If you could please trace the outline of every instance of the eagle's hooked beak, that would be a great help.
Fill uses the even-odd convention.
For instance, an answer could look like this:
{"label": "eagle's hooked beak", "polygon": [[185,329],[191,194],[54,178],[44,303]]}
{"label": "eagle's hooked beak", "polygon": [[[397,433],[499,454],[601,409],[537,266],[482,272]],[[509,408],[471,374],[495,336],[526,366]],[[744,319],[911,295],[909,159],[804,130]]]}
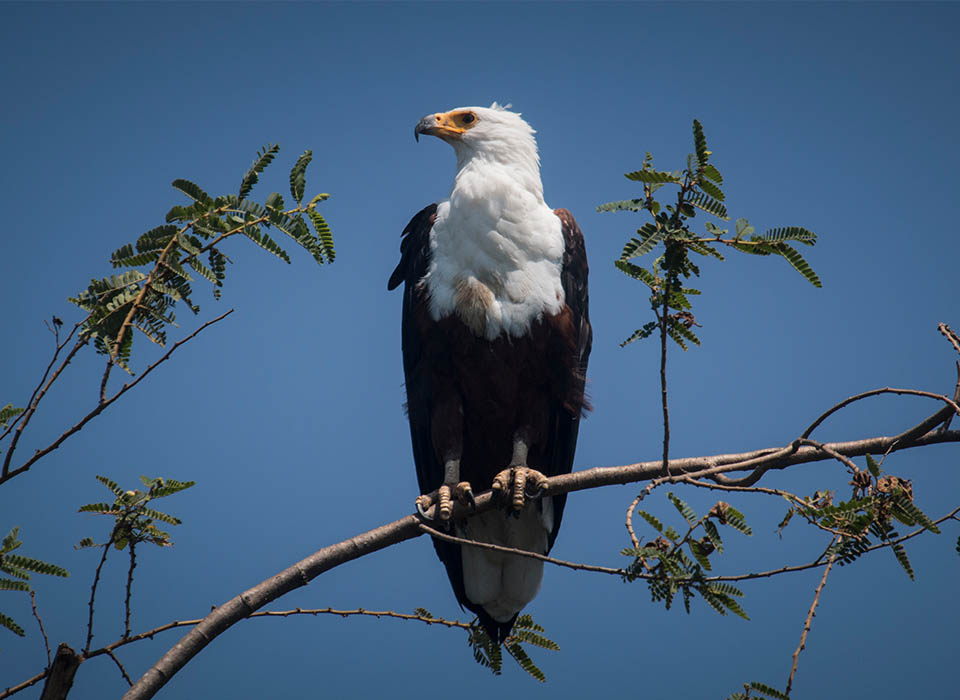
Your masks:
{"label": "eagle's hooked beak", "polygon": [[454,139],[459,139],[466,130],[461,126],[456,123],[453,113],[437,113],[424,116],[417,124],[414,131],[415,139],[419,142],[419,135],[424,134],[433,135],[445,140]]}

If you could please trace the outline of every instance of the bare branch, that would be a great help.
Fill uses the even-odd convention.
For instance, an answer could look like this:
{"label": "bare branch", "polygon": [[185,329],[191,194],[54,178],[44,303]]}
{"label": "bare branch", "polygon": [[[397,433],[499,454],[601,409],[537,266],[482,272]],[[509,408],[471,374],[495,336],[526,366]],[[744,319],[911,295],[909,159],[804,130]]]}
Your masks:
{"label": "bare branch", "polygon": [[113,543],[113,537],[111,536],[110,540],[103,545],[103,552],[99,563],[95,571],[95,575],[91,589],[91,595],[88,604],[89,609],[86,642],[82,654],[86,655],[89,650],[93,636],[93,629],[94,607],[96,593],[102,569],[108,554],[109,550]]}
{"label": "bare branch", "polygon": [[130,637],[131,597],[134,569],[136,568],[135,539],[129,540],[129,555],[130,561],[126,583],[125,600],[125,616],[124,637]]}
{"label": "bare branch", "polygon": [[565,561],[537,553],[508,547],[451,536],[429,527],[421,522],[419,526],[423,532],[435,538],[461,545],[470,546],[526,557],[572,569],[622,576],[626,574],[626,570]]}
{"label": "bare branch", "polygon": [[39,615],[36,603],[36,595],[34,590],[30,590],[31,603],[33,614],[38,623],[44,643],[46,652],[48,669],[52,662],[49,641],[47,636],[41,619]]}
{"label": "bare branch", "polygon": [[[822,577],[815,591],[814,597],[806,618],[801,636],[799,645],[793,655],[793,664],[788,679],[785,691],[785,695],[789,696],[797,668],[800,654],[805,647],[806,638],[810,630],[815,611],[818,605],[820,596],[824,587],[828,576],[836,558],[836,552],[833,552],[829,558]],[[839,537],[834,541],[840,541]]]}
{"label": "bare branch", "polygon": [[[33,456],[16,469],[7,471],[6,467],[20,433],[16,434],[8,452],[4,470],[0,478],[0,484],[30,469],[32,465],[47,454],[55,450],[68,438],[83,428],[87,423],[98,415],[124,394],[150,375],[153,370],[167,360],[180,347],[191,340],[208,327],[220,321],[235,311],[231,309],[223,314],[203,324],[189,335],[173,344],[168,351],[155,362],[146,368],[136,379],[126,384],[111,397],[105,401],[100,401],[97,406],[79,421],[46,447],[35,452]],[[81,339],[48,383],[44,391],[49,387],[76,352],[86,341]],[[39,401],[42,395],[35,400],[34,407]],[[25,425],[21,422],[20,429]]]}
{"label": "bare branch", "polygon": [[46,678],[50,670],[48,669],[26,680],[15,686],[10,686],[0,693],[0,700],[7,698],[38,683]]}
{"label": "bare branch", "polygon": [[42,379],[35,390],[25,412],[15,421],[11,424],[0,438],[4,437],[16,426],[0,472],[0,483],[13,476],[17,472],[10,473],[10,465],[19,440],[34,414],[40,402],[77,353],[87,342],[86,338],[79,338],[63,361],[50,378],[44,384],[44,380],[63,348],[80,324],[78,323],[65,341],[57,347],[55,354]]}
{"label": "bare branch", "polygon": [[114,662],[120,671],[124,679],[127,681],[128,685],[132,687],[133,682],[125,670],[122,664],[113,652],[112,650],[104,651]]}
{"label": "bare branch", "polygon": [[958,353],[960,353],[960,336],[945,323],[938,323],[938,329],[948,340],[953,346]]}
{"label": "bare branch", "polygon": [[809,438],[813,431],[831,415],[847,405],[866,398],[882,394],[912,395],[941,400],[951,407],[956,414],[960,415],[960,405],[955,401],[943,395],[918,390],[884,387],[852,396],[830,408],[814,421],[801,435],[801,439]]}
{"label": "bare branch", "polygon": [[435,617],[426,617],[421,615],[400,613],[392,611],[372,611],[361,608],[346,610],[340,610],[331,608],[313,609],[305,609],[297,608],[292,610],[278,611],[261,611],[250,614],[247,618],[266,617],[288,617],[294,615],[314,615],[327,614],[344,617],[355,616],[370,616],[378,618],[384,617],[397,619],[421,621],[429,625],[437,624],[443,626],[468,630],[472,629],[472,625],[464,622]]}

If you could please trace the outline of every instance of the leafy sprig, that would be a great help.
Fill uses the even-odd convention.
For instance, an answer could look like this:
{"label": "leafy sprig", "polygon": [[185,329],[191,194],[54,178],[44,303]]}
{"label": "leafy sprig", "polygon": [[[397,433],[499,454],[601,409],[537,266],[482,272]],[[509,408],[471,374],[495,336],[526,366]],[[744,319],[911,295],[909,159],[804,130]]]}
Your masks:
{"label": "leafy sprig", "polygon": [[316,207],[329,196],[322,192],[304,204],[305,174],[313,153],[308,150],[299,157],[290,172],[290,192],[296,206],[285,208],[282,195],[272,192],[262,204],[248,198],[259,177],[280,150],[276,143],[260,150],[251,167],[242,178],[238,193],[212,197],[196,184],[186,179],[173,180],[172,186],[192,200],[190,204],[174,206],[166,215],[166,223],[142,234],[136,241],[119,247],[111,257],[112,267],[125,270],[107,278],[91,280],[90,286],[69,300],[88,313],[81,330],[81,338],[92,340],[97,353],[109,355],[110,361],[128,371],[134,331],[138,331],[150,341],[162,345],[166,343],[168,327],[175,324],[175,308],[180,302],[195,314],[200,310],[193,300],[194,274],[214,285],[214,297],[219,298],[226,275],[227,258],[220,245],[231,236],[242,235],[288,264],[291,256],[266,231],[273,229],[288,237],[305,250],[320,264],[334,262],[335,251],[330,227]]}
{"label": "leafy sprig", "polygon": [[139,477],[146,489],[123,490],[111,479],[99,475],[95,477],[116,496],[112,504],[104,502],[85,504],[78,511],[114,517],[115,522],[109,540],[105,543],[97,544],[91,537],[83,538],[76,547],[80,549],[89,547],[111,545],[121,551],[128,546],[146,542],[163,547],[173,546],[170,535],[155,525],[156,521],[171,525],[181,525],[181,519],[147,506],[151,501],[172,495],[195,485],[194,481],[182,482],[171,479]]}
{"label": "leafy sprig", "polygon": [[[504,641],[502,646],[525,672],[540,682],[546,682],[546,676],[539,667],[535,664],[521,645],[525,644],[552,651],[558,651],[560,646],[545,636],[545,629],[533,620],[532,616],[526,613],[518,616],[511,633]],[[468,643],[472,650],[475,661],[496,675],[501,675],[503,658],[501,645],[494,641],[475,620],[469,631]]]}
{"label": "leafy sprig", "polygon": [[[64,577],[69,576],[69,572],[60,567],[41,560],[13,553],[22,546],[22,542],[19,538],[19,527],[14,527],[0,542],[0,572],[14,578],[6,578],[0,577],[0,591],[11,591],[30,592],[32,589],[28,582],[31,578],[31,573]],[[0,612],[0,626],[4,627],[19,636],[25,636],[25,630],[9,616]]]}
{"label": "leafy sprig", "polygon": [[[640,170],[626,173],[627,179],[642,183],[643,196],[599,205],[598,212],[618,211],[647,212],[653,220],[642,225],[627,243],[614,266],[650,289],[650,304],[657,320],[644,325],[624,341],[623,345],[648,337],[659,328],[664,341],[668,336],[685,351],[688,343],[701,344],[693,328],[696,324],[688,296],[700,294],[698,290],[684,286],[683,280],[699,275],[699,268],[690,257],[690,253],[725,260],[718,248],[727,247],[752,255],[779,255],[815,286],[820,287],[821,281],[800,253],[787,242],[793,242],[813,246],[817,236],[805,228],[794,226],[774,228],[759,236],[746,219],[736,219],[734,236],[707,219],[703,232],[694,232],[690,220],[696,217],[698,210],[723,221],[729,221],[721,173],[711,161],[702,125],[695,119],[693,125],[695,153],[688,156],[685,170],[655,171],[651,154],[647,153]],[[663,204],[654,197],[656,191],[667,185],[679,187],[675,201]],[[661,244],[664,249],[648,269],[631,261],[651,252]]]}
{"label": "leafy sprig", "polygon": [[741,512],[725,502],[717,502],[704,516],[699,516],[688,504],[672,493],[668,493],[668,498],[682,517],[688,529],[683,536],[671,526],[666,526],[655,516],[643,510],[635,511],[657,534],[656,538],[645,544],[622,550],[624,556],[632,557],[633,561],[626,569],[625,580],[632,581],[642,577],[647,582],[654,602],[663,602],[669,610],[676,596],[681,595],[685,609],[689,614],[691,601],[696,594],[721,615],[731,612],[745,619],[750,619],[736,598],[742,597],[743,592],[728,583],[706,579],[705,572],[712,571],[712,556],[723,552],[724,545],[717,525],[727,526],[749,536],[753,533]]}

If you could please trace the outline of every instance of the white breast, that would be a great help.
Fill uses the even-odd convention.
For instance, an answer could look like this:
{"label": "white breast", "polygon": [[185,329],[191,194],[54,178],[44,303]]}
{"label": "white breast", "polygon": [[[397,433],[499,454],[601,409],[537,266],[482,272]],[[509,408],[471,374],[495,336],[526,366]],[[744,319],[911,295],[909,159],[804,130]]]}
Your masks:
{"label": "white breast", "polygon": [[437,320],[457,313],[474,332],[491,340],[503,333],[517,337],[527,333],[532,322],[543,315],[558,313],[565,301],[561,280],[563,237],[560,220],[544,202],[539,192],[519,186],[509,169],[486,166],[480,168],[463,168],[458,174],[450,199],[439,204],[436,219],[430,234],[431,260],[425,280],[429,291],[431,316]]}

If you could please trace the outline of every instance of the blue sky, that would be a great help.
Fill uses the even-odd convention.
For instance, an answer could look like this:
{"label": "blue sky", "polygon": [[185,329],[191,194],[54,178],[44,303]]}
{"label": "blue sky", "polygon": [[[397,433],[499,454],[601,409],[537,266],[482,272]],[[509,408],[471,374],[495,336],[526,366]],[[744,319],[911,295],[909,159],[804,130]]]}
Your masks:
{"label": "blue sky", "polygon": [[[335,231],[338,261],[321,270],[303,253],[289,266],[237,241],[222,302],[198,285],[201,317],[179,314],[183,332],[229,307],[237,313],[180,350],[171,364],[0,494],[0,529],[20,525],[27,553],[67,566],[71,580],[37,580],[39,607],[52,640],[82,645],[95,554],[71,549],[82,536],[106,537],[103,524],[75,509],[107,495],[93,477],[102,473],[133,489],[139,474],[196,480],[199,485],[165,504],[184,520],[171,550],[142,553],[135,590],[135,631],[198,615],[319,548],[407,514],[417,488],[404,416],[399,341],[400,296],[384,288],[398,257],[399,233],[413,212],[448,193],[455,161],[446,144],[411,137],[421,115],[458,106],[509,101],[537,129],[547,202],[573,211],[587,239],[595,343],[588,380],[595,410],[582,427],[577,468],[654,460],[661,449],[656,344],[617,345],[648,316],[643,290],[611,264],[641,217],[595,213],[598,204],[638,193],[622,173],[639,168],[646,150],[664,170],[680,167],[691,144],[690,121],[700,119],[725,181],[729,210],[758,226],[803,225],[822,237],[806,256],[825,284],[817,291],[781,260],[751,258],[705,263],[695,308],[705,346],[669,357],[674,455],[688,457],[786,444],[826,407],[858,391],[894,385],[947,393],[953,386],[955,354],[935,330],[941,320],[960,328],[956,296],[957,233],[952,222],[960,147],[955,131],[958,4],[908,4],[10,4],[0,4],[1,194],[5,216],[0,262],[5,324],[0,403],[23,404],[46,365],[52,345],[42,319],[77,316],[64,299],[109,271],[108,254],[157,224],[180,196],[168,184],[183,176],[216,194],[234,190],[258,147],[277,141],[283,150],[254,194],[286,189],[286,172],[303,149],[314,149],[307,191],[332,193],[322,210]],[[332,618],[248,621],[221,636],[166,687],[165,697],[415,696],[438,684],[461,697],[580,697],[597,691],[723,698],[753,679],[783,685],[819,573],[744,585],[749,623],[695,604],[691,615],[657,608],[642,585],[548,567],[542,592],[529,609],[562,650],[534,654],[550,681],[542,687],[511,666],[497,679],[473,663],[461,633],[395,621]],[[918,580],[911,583],[886,551],[832,574],[800,664],[795,697],[945,697],[954,684],[956,527],[908,546]],[[430,544],[422,537],[332,571],[276,606],[414,609],[463,619]],[[639,489],[630,485],[571,496],[554,554],[563,559],[621,566],[624,509]],[[825,543],[796,524],[777,539],[781,503],[733,498],[757,533],[731,542],[719,566],[731,574],[809,560]],[[85,356],[45,405],[22,444],[23,455],[48,442],[95,401],[100,363]],[[897,432],[936,409],[920,399],[880,397],[830,419],[819,438],[838,441]],[[955,447],[891,456],[888,471],[912,479],[920,506],[936,516],[956,506]],[[0,630],[0,688],[43,669],[43,651],[25,598],[6,593],[1,608],[29,629],[25,641]],[[94,643],[108,643],[122,633],[122,561],[107,568]],[[841,467],[824,463],[772,476],[768,483],[801,492],[849,488]],[[82,666],[71,698],[118,697],[126,684],[102,657]],[[170,632],[119,654],[137,676],[178,638]],[[717,494],[680,491],[698,511],[710,507]],[[668,520],[676,514],[660,492],[647,508]],[[139,343],[139,367],[157,354]]]}

